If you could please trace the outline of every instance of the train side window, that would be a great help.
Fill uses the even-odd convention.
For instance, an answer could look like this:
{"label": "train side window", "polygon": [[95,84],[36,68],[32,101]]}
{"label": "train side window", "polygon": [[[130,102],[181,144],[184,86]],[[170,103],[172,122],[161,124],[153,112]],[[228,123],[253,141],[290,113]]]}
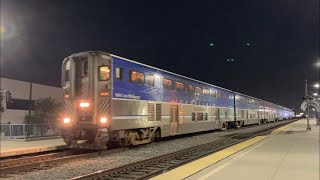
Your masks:
{"label": "train side window", "polygon": [[195,94],[198,95],[203,95],[203,91],[202,88],[198,87],[196,87],[195,90]]}
{"label": "train side window", "polygon": [[197,120],[199,121],[203,121],[203,113],[197,113]]}
{"label": "train side window", "polygon": [[116,79],[122,80],[123,78],[123,68],[121,68],[117,67],[116,70]]}
{"label": "train side window", "polygon": [[222,95],[221,92],[217,92],[217,98],[221,98]]}
{"label": "train side window", "polygon": [[195,113],[192,113],[192,121],[195,121]]}
{"label": "train side window", "polygon": [[216,98],[217,93],[216,92],[215,90],[210,90],[210,96],[214,98]]}
{"label": "train side window", "polygon": [[203,92],[204,96],[210,96],[210,92],[209,89],[203,89]]}
{"label": "train side window", "polygon": [[175,84],[176,84],[176,90],[180,92],[184,92],[185,90],[185,84],[177,81]]}
{"label": "train side window", "polygon": [[130,73],[130,82],[132,82],[140,84],[144,84],[144,75],[143,73],[131,70]]}
{"label": "train side window", "polygon": [[174,88],[173,84],[173,80],[165,78],[163,80],[163,87],[166,89],[173,89]]}
{"label": "train side window", "polygon": [[106,81],[110,79],[110,66],[100,66],[99,69],[99,73],[98,71],[99,75],[99,80],[102,81]]}
{"label": "train side window", "polygon": [[208,120],[208,113],[204,113],[204,120]]}
{"label": "train side window", "polygon": [[226,99],[227,99],[227,94],[223,94],[223,98]]}
{"label": "train side window", "polygon": [[194,94],[194,86],[190,85],[188,85],[188,93],[190,94]]}
{"label": "train side window", "polygon": [[150,86],[154,86],[154,76],[150,74],[147,74],[146,77],[146,84]]}

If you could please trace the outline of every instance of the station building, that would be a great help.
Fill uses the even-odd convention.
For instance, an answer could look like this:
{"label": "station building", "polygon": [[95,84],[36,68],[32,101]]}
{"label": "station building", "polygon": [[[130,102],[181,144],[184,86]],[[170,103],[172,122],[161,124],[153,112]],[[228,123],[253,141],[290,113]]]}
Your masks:
{"label": "station building", "polygon": [[[25,116],[29,113],[30,101],[30,89],[31,91],[31,104],[34,104],[35,100],[42,98],[50,97],[60,102],[64,101],[63,100],[63,93],[62,88],[33,83],[16,80],[5,78],[0,78],[1,95],[4,97],[1,103],[3,108],[4,108],[4,112],[1,112],[0,121],[1,124],[8,124],[6,123],[15,124],[20,124],[24,123]],[[10,103],[6,103],[6,91],[10,91],[12,98]]]}

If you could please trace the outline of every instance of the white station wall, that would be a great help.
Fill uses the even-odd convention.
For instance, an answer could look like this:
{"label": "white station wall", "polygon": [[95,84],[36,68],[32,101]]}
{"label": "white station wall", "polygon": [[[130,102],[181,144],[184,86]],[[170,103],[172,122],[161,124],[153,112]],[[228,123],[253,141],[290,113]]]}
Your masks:
{"label": "white station wall", "polygon": [[[21,81],[10,79],[4,78],[0,78],[1,91],[2,90],[8,90],[11,92],[13,100],[14,99],[20,99],[29,100],[30,87],[30,83],[28,82]],[[31,99],[34,100],[41,99],[39,98],[51,97],[61,102],[63,101],[63,93],[62,88],[55,87],[32,83],[32,94]],[[24,118],[27,113],[28,115],[28,110],[22,110],[6,109],[5,94],[3,94],[4,98],[2,102],[2,104],[5,109],[5,110],[1,115],[0,119],[1,123],[6,123],[10,122],[12,124],[20,124],[24,122]]]}

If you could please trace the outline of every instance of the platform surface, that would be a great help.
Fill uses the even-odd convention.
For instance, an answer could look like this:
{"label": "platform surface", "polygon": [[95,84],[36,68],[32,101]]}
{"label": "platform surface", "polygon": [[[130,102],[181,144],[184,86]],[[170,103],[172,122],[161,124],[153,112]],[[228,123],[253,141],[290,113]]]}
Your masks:
{"label": "platform surface", "polygon": [[33,153],[48,151],[60,149],[67,147],[62,138],[56,138],[54,139],[49,139],[41,140],[29,141],[9,140],[1,139],[0,146],[0,157],[4,157],[18,155]]}
{"label": "platform surface", "polygon": [[270,135],[257,137],[200,159],[167,172],[154,178],[155,179],[176,179],[199,180],[211,179],[220,180],[228,180],[232,179],[241,180],[301,180],[319,180],[320,169],[319,162],[320,159],[319,154],[319,126],[314,125],[316,124],[314,118],[311,122],[312,131],[306,131],[306,120],[302,119],[273,131]]}

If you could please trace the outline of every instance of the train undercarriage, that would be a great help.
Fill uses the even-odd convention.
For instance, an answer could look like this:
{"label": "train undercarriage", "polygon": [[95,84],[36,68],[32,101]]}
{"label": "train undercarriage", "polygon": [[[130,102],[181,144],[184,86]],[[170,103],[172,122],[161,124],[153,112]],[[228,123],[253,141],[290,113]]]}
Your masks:
{"label": "train undercarriage", "polygon": [[64,128],[62,137],[69,148],[92,149],[106,149],[113,146],[124,147],[131,145],[135,145],[146,144],[154,141],[155,139],[160,137],[160,128],[156,127],[149,128],[135,129],[115,131],[111,131],[106,128],[85,129],[70,129]]}

